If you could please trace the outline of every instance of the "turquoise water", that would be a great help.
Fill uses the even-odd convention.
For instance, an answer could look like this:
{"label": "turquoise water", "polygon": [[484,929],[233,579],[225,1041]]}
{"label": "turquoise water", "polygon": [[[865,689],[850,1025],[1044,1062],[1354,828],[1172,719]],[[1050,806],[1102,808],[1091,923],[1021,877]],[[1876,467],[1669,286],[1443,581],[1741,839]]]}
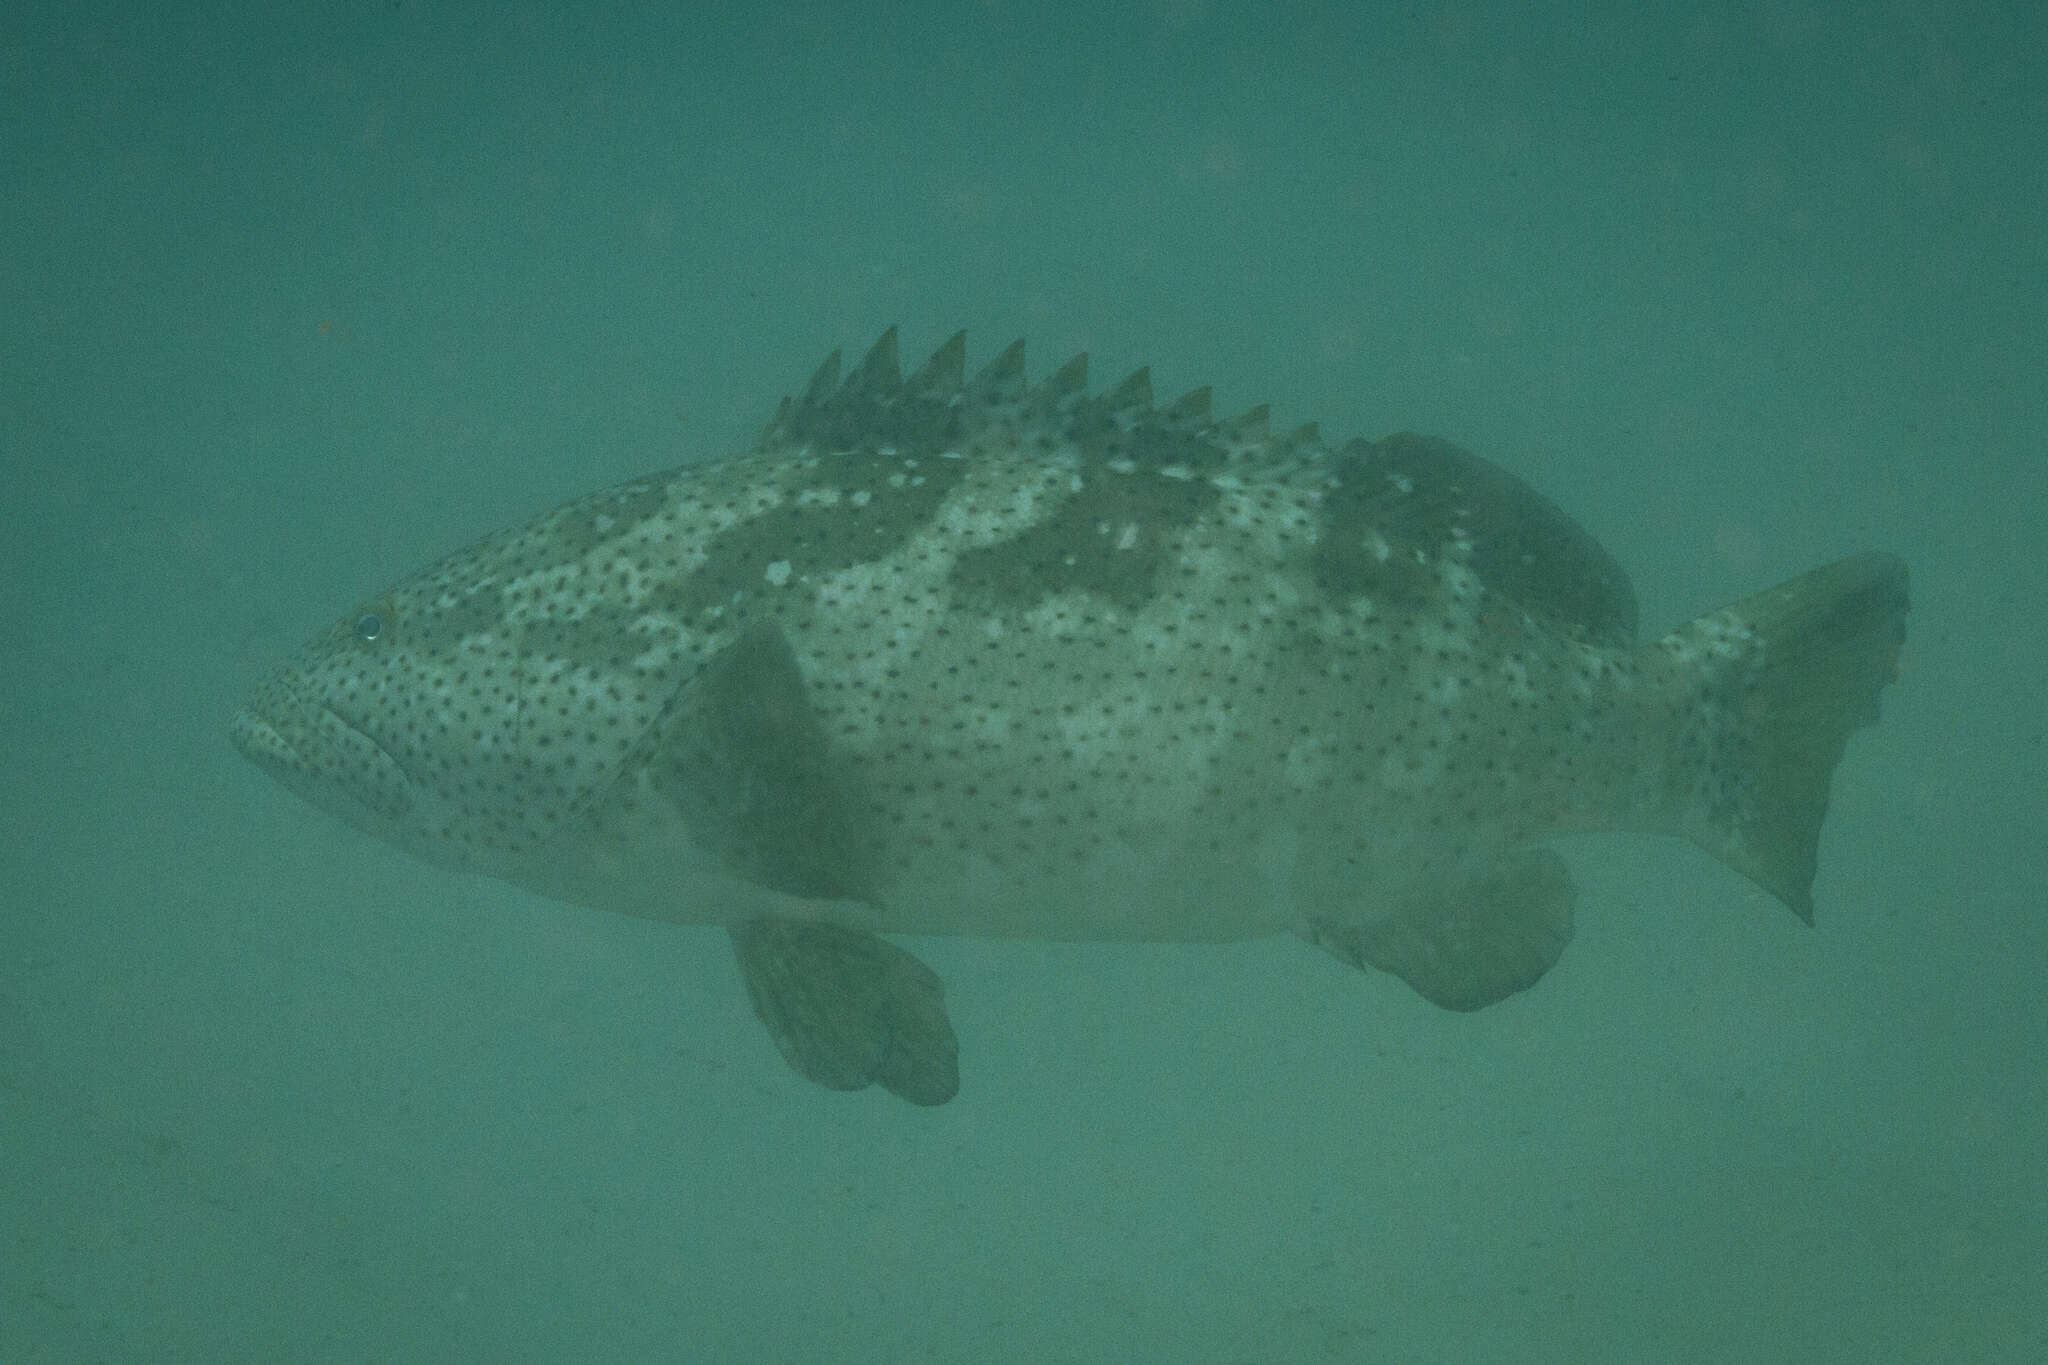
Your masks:
{"label": "turquoise water", "polygon": [[[1286,7],[1189,4],[796,6],[705,19],[677,6],[44,6],[0,21],[0,730],[9,741],[0,886],[0,1360],[2024,1362],[2048,1359],[2048,933],[2041,909],[2048,308],[2048,29],[2024,7]],[[1448,1015],[1290,939],[1208,948],[923,941],[963,1041],[963,1093],[937,1111],[796,1081],[751,1016],[722,934],[607,918],[414,864],[302,805],[234,755],[223,729],[247,684],[352,601],[446,549],[609,480],[742,447],[831,347],[860,348],[892,322],[917,354],[966,326],[973,364],[1023,334],[1037,375],[1084,348],[1104,381],[1149,362],[1162,394],[1213,382],[1225,411],[1261,402],[1339,435],[1413,429],[1451,437],[1517,470],[1593,530],[1631,572],[1654,630],[1848,552],[1885,547],[1912,562],[1916,605],[1901,679],[1838,773],[1810,929],[1689,846],[1626,838],[1571,840],[1580,929],[1561,966],[1533,991],[1477,1016]]]}

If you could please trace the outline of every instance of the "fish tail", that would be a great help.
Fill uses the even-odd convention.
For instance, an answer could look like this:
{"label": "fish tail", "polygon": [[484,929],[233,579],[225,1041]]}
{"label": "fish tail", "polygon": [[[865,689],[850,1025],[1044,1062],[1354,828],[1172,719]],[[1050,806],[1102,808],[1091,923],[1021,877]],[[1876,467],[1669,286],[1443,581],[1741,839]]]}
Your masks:
{"label": "fish tail", "polygon": [[1835,562],[1687,624],[1647,648],[1674,664],[1690,703],[1681,708],[1675,765],[1681,832],[1764,889],[1810,924],[1813,914],[1811,889],[1832,774],[1851,732],[1878,720],[1880,690],[1897,676],[1908,605],[1908,577],[1905,563],[1890,554],[1868,553]]}

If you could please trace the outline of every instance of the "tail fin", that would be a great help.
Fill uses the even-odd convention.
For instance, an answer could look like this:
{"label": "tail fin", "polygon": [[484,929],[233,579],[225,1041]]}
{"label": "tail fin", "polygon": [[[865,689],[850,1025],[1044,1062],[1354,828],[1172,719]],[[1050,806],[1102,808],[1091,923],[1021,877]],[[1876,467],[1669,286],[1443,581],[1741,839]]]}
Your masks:
{"label": "tail fin", "polygon": [[1838,561],[1690,623],[1651,647],[1677,662],[1693,701],[1679,738],[1678,770],[1687,777],[1683,833],[1775,896],[1807,922],[1812,922],[1811,888],[1831,777],[1851,731],[1877,721],[1880,689],[1896,676],[1908,605],[1908,575],[1901,559],[1875,552]]}

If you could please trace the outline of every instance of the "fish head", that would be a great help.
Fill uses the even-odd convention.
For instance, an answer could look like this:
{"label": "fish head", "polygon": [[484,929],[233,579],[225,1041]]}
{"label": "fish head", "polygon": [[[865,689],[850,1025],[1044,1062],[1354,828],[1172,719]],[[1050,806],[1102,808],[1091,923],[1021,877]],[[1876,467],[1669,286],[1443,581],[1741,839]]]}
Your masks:
{"label": "fish head", "polygon": [[459,553],[348,611],[256,685],[229,728],[239,750],[283,785],[342,821],[435,863],[507,876],[533,864],[638,757],[674,690],[682,649],[660,615],[623,599],[615,549],[592,542],[565,543],[563,518],[572,508]]}

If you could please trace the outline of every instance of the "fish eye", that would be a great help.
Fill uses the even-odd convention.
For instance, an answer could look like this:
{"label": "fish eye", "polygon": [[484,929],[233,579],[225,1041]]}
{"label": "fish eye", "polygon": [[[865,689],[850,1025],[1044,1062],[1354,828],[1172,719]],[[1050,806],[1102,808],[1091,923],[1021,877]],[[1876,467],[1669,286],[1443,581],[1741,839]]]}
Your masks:
{"label": "fish eye", "polygon": [[359,606],[336,627],[338,638],[352,637],[359,645],[377,645],[389,638],[397,625],[398,615],[392,600],[386,596],[381,596]]}

